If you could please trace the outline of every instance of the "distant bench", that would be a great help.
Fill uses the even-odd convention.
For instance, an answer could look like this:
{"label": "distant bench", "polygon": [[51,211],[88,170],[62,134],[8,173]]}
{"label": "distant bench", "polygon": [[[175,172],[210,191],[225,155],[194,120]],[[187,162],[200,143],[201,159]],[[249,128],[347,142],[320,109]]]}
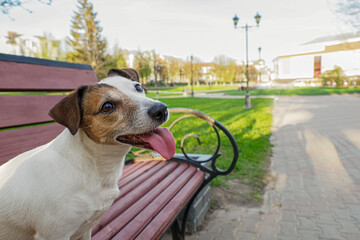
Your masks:
{"label": "distant bench", "polygon": [[[157,154],[139,152],[135,152],[135,158],[126,162],[123,174],[118,183],[120,192],[113,204],[100,221],[92,230],[92,239],[158,239],[171,227],[173,239],[185,239],[186,222],[190,208],[199,192],[216,176],[229,174],[235,166],[238,156],[238,148],[236,142],[230,132],[217,121],[205,114],[191,109],[170,109],[170,113],[186,113],[171,123],[170,129],[176,124],[184,119],[196,117],[202,119],[210,125],[214,130],[218,139],[218,144],[213,155],[205,155],[187,154],[184,149],[184,140],[189,137],[198,137],[192,133],[186,134],[178,144],[183,153],[178,153],[169,161],[157,160]],[[0,147],[0,165],[19,154],[23,152],[51,141],[65,128],[54,122],[48,115],[49,109],[53,106],[69,92],[81,85],[96,84],[98,79],[89,65],[70,63],[3,54],[0,54]],[[226,170],[217,169],[216,161],[220,155],[220,129],[230,141],[234,152],[232,161]]]}

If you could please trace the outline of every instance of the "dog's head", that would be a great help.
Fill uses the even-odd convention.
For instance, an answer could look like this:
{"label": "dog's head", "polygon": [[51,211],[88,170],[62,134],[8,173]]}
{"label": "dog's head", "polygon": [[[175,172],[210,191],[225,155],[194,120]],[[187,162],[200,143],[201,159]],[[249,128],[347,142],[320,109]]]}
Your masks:
{"label": "dog's head", "polygon": [[133,69],[128,68],[126,69],[113,69],[109,71],[108,76],[96,85],[88,85],[80,87],[63,99],[51,109],[49,114],[54,120],[68,128],[73,136],[80,130],[84,131],[88,137],[98,144],[127,144],[140,147],[153,149],[160,153],[164,158],[168,159],[172,157],[175,151],[175,145],[173,137],[168,129],[158,127],[162,124],[167,121],[169,116],[167,106],[163,103],[146,97],[144,90],[139,81],[138,73]]}

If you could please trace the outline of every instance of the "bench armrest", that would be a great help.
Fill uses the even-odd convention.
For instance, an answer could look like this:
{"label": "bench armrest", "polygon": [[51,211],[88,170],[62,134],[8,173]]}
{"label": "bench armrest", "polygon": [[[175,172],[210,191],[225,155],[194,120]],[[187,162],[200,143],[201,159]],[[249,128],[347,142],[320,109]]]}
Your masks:
{"label": "bench armrest", "polygon": [[[191,131],[183,133],[184,135],[181,140],[180,147],[182,153],[176,153],[170,161],[186,162],[196,167],[197,169],[207,173],[201,185],[194,194],[185,208],[183,216],[175,220],[172,224],[173,239],[184,239],[187,219],[190,209],[196,197],[204,187],[208,185],[212,179],[219,175],[227,175],[233,170],[237,162],[239,153],[238,146],[232,134],[218,121],[204,113],[193,109],[185,108],[171,108],[169,110],[171,114],[176,114],[181,113],[183,115],[174,120],[168,128],[171,130],[177,124],[184,119],[197,118],[204,120],[215,131],[217,138],[217,145],[213,154],[201,154],[187,153],[185,149],[185,143],[187,138],[195,138],[200,146],[202,140],[193,132],[197,129],[191,129]],[[230,142],[233,150],[233,154],[232,161],[227,165],[226,169],[219,168],[217,164],[220,156],[221,156],[220,149],[221,142],[220,131],[223,132]],[[164,159],[158,154],[143,149],[132,153],[136,157],[128,161]],[[178,140],[180,136],[175,135],[173,129],[173,133]],[[179,224],[179,219],[181,222],[181,228]],[[187,130],[190,125],[186,125]]]}
{"label": "bench armrest", "polygon": [[[179,122],[185,119],[190,118],[199,118],[203,120],[209,124],[214,130],[216,134],[217,138],[217,146],[215,152],[211,155],[195,155],[196,159],[193,154],[189,154],[185,152],[184,146],[185,140],[190,137],[195,137],[200,145],[200,138],[196,134],[192,133],[187,134],[182,138],[180,146],[183,156],[174,155],[174,159],[186,161],[190,162],[202,170],[210,174],[211,179],[219,175],[226,175],[230,173],[234,168],[238,159],[239,150],[235,139],[228,129],[215,119],[204,113],[193,109],[185,108],[172,108],[169,113],[183,113],[187,114],[177,118],[169,127],[169,131]],[[223,132],[229,140],[233,149],[233,158],[230,164],[227,169],[220,169],[216,164],[219,156],[221,156],[221,153],[219,153],[221,142],[219,130]],[[205,163],[210,162],[211,167],[207,167]]]}
{"label": "bench armrest", "polygon": [[[176,124],[185,119],[192,118],[198,118],[203,120],[211,126],[215,132],[217,137],[217,145],[215,151],[212,155],[206,154],[190,154],[185,151],[185,140],[189,138],[196,138],[199,144],[201,144],[201,140],[193,131],[186,134],[182,137],[181,141],[180,146],[182,153],[176,153],[172,159],[175,160],[189,162],[203,171],[209,174],[208,182],[214,178],[219,175],[226,175],[230,173],[234,168],[238,159],[239,150],[235,139],[228,129],[215,119],[204,113],[193,109],[185,108],[172,108],[168,110],[173,114],[176,113],[181,113],[186,114],[179,117],[171,123],[172,124],[168,127],[170,131]],[[218,158],[221,156],[220,150],[221,142],[219,130],[223,132],[229,140],[233,149],[233,158],[227,169],[220,169],[217,165]],[[160,155],[151,153],[149,154],[147,150],[140,150],[135,152],[131,152],[135,155],[135,160],[154,159],[161,159]]]}

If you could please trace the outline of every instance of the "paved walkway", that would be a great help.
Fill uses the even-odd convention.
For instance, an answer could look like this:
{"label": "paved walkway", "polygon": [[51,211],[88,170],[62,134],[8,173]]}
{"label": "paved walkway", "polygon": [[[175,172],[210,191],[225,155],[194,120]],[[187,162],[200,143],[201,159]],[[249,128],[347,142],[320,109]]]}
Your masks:
{"label": "paved walkway", "polygon": [[274,144],[271,162],[271,168],[272,182],[268,185],[264,198],[264,205],[260,208],[243,208],[234,206],[227,210],[218,210],[214,212],[204,230],[186,238],[191,240],[198,239],[208,240],[217,239],[221,240],[240,239],[288,240],[299,239],[309,240],[322,239],[343,239],[360,240],[360,96],[352,96],[279,97],[276,101],[274,108],[273,134],[270,141]]}

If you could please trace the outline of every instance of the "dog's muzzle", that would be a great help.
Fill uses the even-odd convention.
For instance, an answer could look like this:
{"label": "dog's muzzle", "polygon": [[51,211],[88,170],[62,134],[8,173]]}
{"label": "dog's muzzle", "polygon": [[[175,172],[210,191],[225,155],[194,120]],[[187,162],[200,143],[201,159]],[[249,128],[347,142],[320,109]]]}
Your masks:
{"label": "dog's muzzle", "polygon": [[165,104],[160,102],[161,103],[157,103],[151,107],[148,111],[148,115],[152,118],[151,119],[159,122],[163,122],[167,120],[168,114],[167,104],[166,106]]}

